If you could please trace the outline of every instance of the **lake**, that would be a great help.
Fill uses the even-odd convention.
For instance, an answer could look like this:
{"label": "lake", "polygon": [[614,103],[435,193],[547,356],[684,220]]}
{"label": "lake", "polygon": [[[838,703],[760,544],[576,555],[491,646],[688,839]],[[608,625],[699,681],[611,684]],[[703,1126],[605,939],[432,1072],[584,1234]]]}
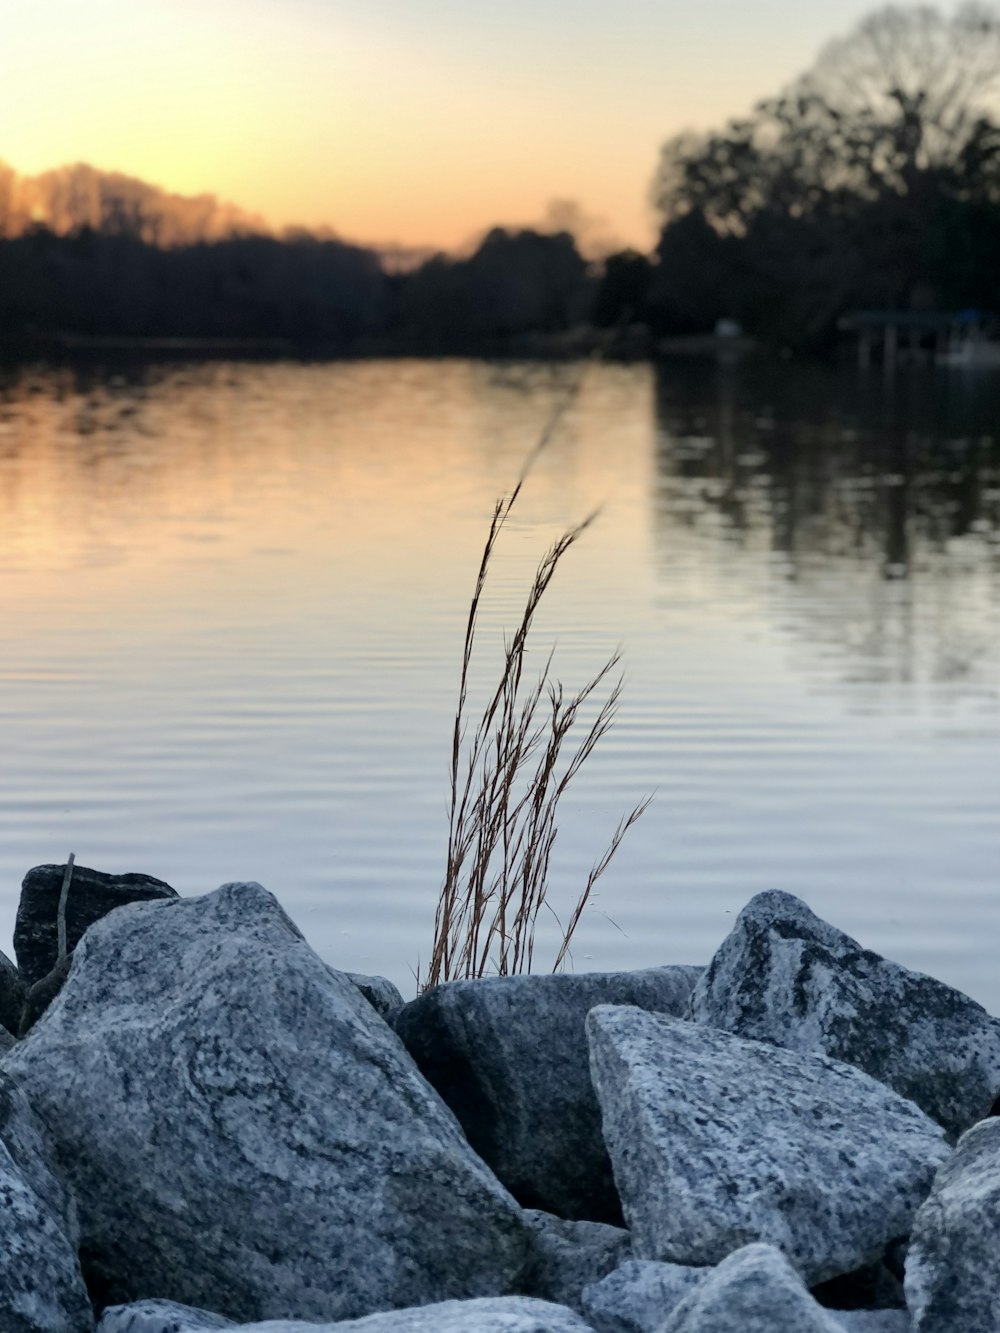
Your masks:
{"label": "lake", "polygon": [[[581,685],[619,645],[626,677],[617,722],[566,795],[551,873],[551,905],[563,917],[622,814],[649,792],[655,797],[600,884],[573,944],[576,971],[707,961],[752,893],[785,888],[869,947],[953,983],[998,1013],[1000,1009],[1000,491],[1000,378],[916,367],[895,377],[782,363],[623,365],[491,363],[458,361],[222,362],[12,367],[0,374],[0,946],[8,953],[22,875],[34,864],[65,861],[162,877],[187,896],[233,879],[257,879],[274,892],[323,958],[348,970],[383,973],[412,995],[415,971],[427,960],[445,852],[449,752],[465,616],[494,500],[512,484],[552,412],[565,405],[556,433],[536,463],[500,542],[482,614],[474,693],[482,697],[541,555],[563,529],[599,507],[599,517],[563,561],[539,614],[529,669],[538,670],[554,644],[554,673],[570,688]],[[535,966],[552,959],[559,928],[540,917]]]}

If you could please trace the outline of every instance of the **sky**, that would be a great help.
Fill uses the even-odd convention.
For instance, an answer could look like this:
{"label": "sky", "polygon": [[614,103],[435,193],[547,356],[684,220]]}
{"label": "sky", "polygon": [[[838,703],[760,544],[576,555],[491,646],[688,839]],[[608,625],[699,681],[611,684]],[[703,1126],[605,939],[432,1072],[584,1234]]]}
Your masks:
{"label": "sky", "polygon": [[322,226],[361,243],[463,247],[492,225],[529,225],[543,221],[552,200],[574,200],[615,242],[648,248],[656,234],[648,193],[662,142],[684,128],[707,128],[746,111],[808,67],[826,40],[842,34],[875,5],[857,0],[631,0],[3,0],[3,55],[0,82],[0,158],[25,175],[77,161],[134,175],[181,194],[209,192],[280,225]]}

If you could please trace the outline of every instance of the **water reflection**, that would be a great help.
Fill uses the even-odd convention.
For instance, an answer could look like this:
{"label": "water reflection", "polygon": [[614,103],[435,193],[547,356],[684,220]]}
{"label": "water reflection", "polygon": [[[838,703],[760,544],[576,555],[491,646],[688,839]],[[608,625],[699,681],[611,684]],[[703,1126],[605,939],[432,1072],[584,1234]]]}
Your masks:
{"label": "water reflection", "polygon": [[668,578],[675,565],[678,528],[709,546],[737,579],[753,577],[734,566],[727,549],[768,557],[770,569],[798,586],[787,606],[798,619],[797,633],[841,650],[844,670],[853,680],[976,680],[995,685],[996,592],[1000,562],[1000,437],[996,377],[953,377],[923,373],[889,384],[881,377],[809,368],[794,371],[743,367],[658,368],[656,380],[658,560]]}

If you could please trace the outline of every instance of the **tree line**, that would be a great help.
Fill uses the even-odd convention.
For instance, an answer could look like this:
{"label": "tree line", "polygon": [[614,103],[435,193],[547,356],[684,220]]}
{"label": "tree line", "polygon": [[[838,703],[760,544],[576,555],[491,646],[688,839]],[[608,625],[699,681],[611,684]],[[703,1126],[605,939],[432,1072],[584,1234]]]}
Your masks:
{"label": "tree line", "polygon": [[830,347],[842,315],[857,308],[1000,309],[1000,19],[992,10],[970,3],[947,16],[927,6],[884,7],[824,51],[814,66],[786,89],[715,132],[677,135],[663,146],[653,192],[662,227],[653,253],[622,251],[588,263],[570,230],[493,229],[468,257],[436,255],[402,273],[376,253],[328,234],[268,233],[260,221],[205,196],[186,200],[129,178],[80,166],[23,179],[0,163],[0,333],[8,340],[65,333],[118,337],[274,338],[337,349],[394,347],[418,351],[465,351],[517,345],[517,340],[589,328],[643,327],[653,338],[710,331],[720,318],[736,319],[748,332],[774,345],[819,350]]}
{"label": "tree line", "polygon": [[664,222],[653,263],[636,266],[630,277],[650,320],[674,330],[704,327],[719,317],[734,317],[759,336],[780,345],[824,348],[834,338],[839,317],[854,309],[1000,309],[1000,17],[983,6],[968,3],[948,17],[927,6],[883,8],[864,19],[850,35],[830,44],[810,70],[778,96],[761,101],[751,114],[707,135],[676,135],[662,150],[653,193]]}

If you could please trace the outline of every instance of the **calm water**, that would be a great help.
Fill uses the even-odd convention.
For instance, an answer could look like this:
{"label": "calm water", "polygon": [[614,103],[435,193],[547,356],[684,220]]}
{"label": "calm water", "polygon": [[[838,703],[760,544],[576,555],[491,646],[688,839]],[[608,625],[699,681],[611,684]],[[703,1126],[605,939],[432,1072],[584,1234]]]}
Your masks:
{"label": "calm water", "polygon": [[[0,374],[0,946],[8,951],[21,877],[29,866],[75,853],[82,864],[157,874],[188,895],[236,878],[256,878],[275,891],[319,952],[340,967],[385,973],[412,994],[412,971],[427,954],[444,850],[448,744],[464,613],[493,500],[510,484],[537,433],[580,372],[575,366],[378,363],[178,365],[82,370],[39,367]],[[577,970],[707,960],[744,902],[761,888],[786,888],[871,947],[950,981],[1000,1012],[1000,383],[995,378],[923,371],[892,384],[814,369],[593,366],[529,483],[502,543],[482,628],[486,673],[543,550],[562,528],[601,504],[601,517],[562,566],[537,630],[536,662],[554,642],[558,676],[577,686],[620,644],[628,675],[618,724],[567,801],[555,854],[552,902],[562,912],[623,811],[651,790],[656,798],[605,879],[573,949]],[[543,925],[537,949],[544,963],[555,929]]]}

